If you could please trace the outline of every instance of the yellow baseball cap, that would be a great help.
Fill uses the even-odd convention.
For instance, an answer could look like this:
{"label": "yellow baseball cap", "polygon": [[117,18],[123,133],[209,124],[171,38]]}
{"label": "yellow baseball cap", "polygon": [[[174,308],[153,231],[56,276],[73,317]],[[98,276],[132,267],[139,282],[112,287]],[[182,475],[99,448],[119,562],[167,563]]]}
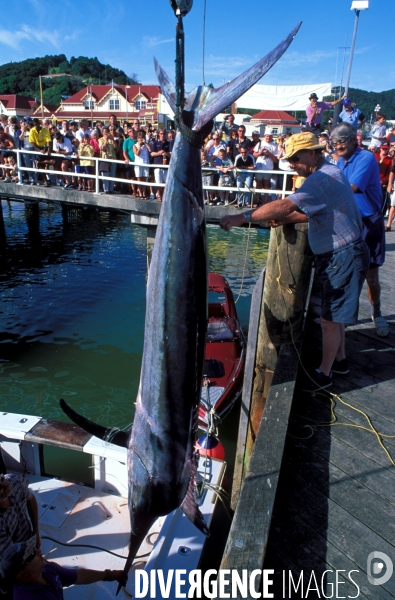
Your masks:
{"label": "yellow baseball cap", "polygon": [[285,145],[286,152],[283,158],[288,159],[299,151],[302,150],[310,150],[321,149],[325,148],[325,144],[319,144],[317,138],[313,133],[309,132],[303,132],[301,133],[292,135],[287,141]]}

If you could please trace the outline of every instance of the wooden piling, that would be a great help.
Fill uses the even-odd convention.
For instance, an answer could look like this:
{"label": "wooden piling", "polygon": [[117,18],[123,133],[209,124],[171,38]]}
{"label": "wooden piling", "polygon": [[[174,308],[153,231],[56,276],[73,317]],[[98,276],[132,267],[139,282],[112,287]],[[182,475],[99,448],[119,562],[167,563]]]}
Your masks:
{"label": "wooden piling", "polygon": [[[245,447],[243,465],[236,470],[232,488],[232,496],[231,507],[235,509],[239,496],[241,484],[249,462],[277,362],[278,355],[281,345],[298,339],[301,332],[310,282],[312,262],[312,255],[308,242],[306,224],[293,224],[271,230],[259,322],[256,357],[255,358],[255,375],[252,388],[247,430],[238,434],[246,437],[238,441],[238,447]],[[245,403],[249,404],[249,398],[242,398]],[[253,371],[246,366],[246,373]],[[235,458],[240,462],[240,457]]]}

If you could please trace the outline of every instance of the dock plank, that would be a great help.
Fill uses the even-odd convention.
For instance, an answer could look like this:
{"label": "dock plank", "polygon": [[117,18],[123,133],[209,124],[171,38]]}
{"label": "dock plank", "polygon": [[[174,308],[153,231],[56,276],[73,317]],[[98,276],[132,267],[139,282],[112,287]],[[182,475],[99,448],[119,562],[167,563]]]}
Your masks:
{"label": "dock plank", "polygon": [[[385,265],[379,270],[382,289],[382,311],[390,326],[390,334],[384,338],[378,338],[370,316],[370,308],[365,288],[361,295],[358,323],[346,329],[346,345],[351,371],[347,376],[336,376],[329,391],[337,395],[335,411],[338,420],[335,426],[326,425],[332,420],[329,393],[317,394],[314,398],[303,391],[303,374],[300,367],[294,395],[282,465],[263,566],[269,569],[273,564],[278,578],[283,570],[291,569],[295,574],[316,567],[318,573],[328,569],[359,570],[356,580],[361,589],[358,597],[386,600],[395,597],[395,575],[381,586],[373,586],[367,579],[367,556],[374,550],[384,552],[395,562],[395,469],[374,435],[361,427],[369,427],[364,413],[369,416],[379,432],[395,435],[395,295],[394,290],[395,244],[390,244]],[[319,365],[321,351],[321,332],[318,320],[320,301],[316,294],[317,288],[315,283],[310,304],[303,344],[302,361],[305,366]],[[383,443],[395,461],[395,438],[383,438]],[[356,411],[340,401],[351,404]]]}

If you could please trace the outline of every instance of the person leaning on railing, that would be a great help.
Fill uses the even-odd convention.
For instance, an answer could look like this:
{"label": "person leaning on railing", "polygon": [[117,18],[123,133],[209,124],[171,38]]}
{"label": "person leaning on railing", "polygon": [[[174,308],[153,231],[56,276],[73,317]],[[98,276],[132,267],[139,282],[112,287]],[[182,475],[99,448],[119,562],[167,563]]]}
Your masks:
{"label": "person leaning on railing", "polygon": [[[79,173],[91,174],[94,166],[94,161],[85,159],[85,157],[93,157],[95,153],[93,146],[90,143],[90,137],[89,133],[85,133],[78,147],[79,165],[76,165],[76,172]],[[92,179],[78,177],[78,184],[79,184],[77,189],[83,191],[87,190],[89,192],[93,191],[92,186]]]}
{"label": "person leaning on railing", "polygon": [[[15,148],[14,142],[12,138],[9,134],[5,132],[3,127],[0,125],[0,164],[4,165],[5,159],[9,155],[11,150]],[[7,176],[7,169],[2,169],[2,175],[0,179],[5,179]]]}
{"label": "person leaning on railing", "polygon": [[[43,159],[42,155],[47,154],[50,150],[52,139],[49,130],[41,126],[40,119],[34,117],[33,122],[33,126],[30,130],[29,137],[29,141],[40,154],[35,157],[35,160],[39,161]],[[38,176],[37,172],[34,172],[34,182],[31,183],[31,185],[38,184]]]}
{"label": "person leaning on railing", "polygon": [[[71,158],[67,158],[66,157],[67,155],[71,156],[73,152],[73,147],[71,141],[59,132],[58,132],[55,137],[54,152],[58,154],[62,154],[66,156],[61,158],[61,169],[64,173],[68,173],[70,166],[71,162]],[[74,187],[70,180],[68,175],[65,175],[64,179],[65,183],[64,189],[71,189]]]}
{"label": "person leaning on railing", "polygon": [[[25,117],[21,122],[20,146],[24,149],[30,151],[34,151],[34,146],[29,141],[29,135],[32,122],[31,117]],[[24,166],[28,168],[33,168],[33,154],[22,154],[22,161]],[[30,184],[34,180],[32,172],[22,172],[20,177]]]}
{"label": "person leaning on railing", "polygon": [[[122,148],[123,152],[123,156],[126,166],[126,178],[135,179],[135,173],[133,165],[130,165],[130,162],[134,163],[135,159],[133,148],[136,143],[135,134],[135,130],[130,124],[127,131],[128,137],[124,140]],[[131,195],[137,195],[137,188],[136,184],[132,183],[131,186]]]}
{"label": "person leaning on railing", "polygon": [[[150,164],[150,154],[151,152],[149,147],[145,140],[145,134],[143,130],[139,130],[137,134],[137,142],[133,149],[135,156],[135,163],[137,163],[135,167],[136,176],[138,181],[146,181],[149,176],[149,168],[144,166]],[[143,199],[147,199],[146,186],[138,186],[138,196]]]}
{"label": "person leaning on railing", "polygon": [[[103,137],[99,139],[100,154],[102,161],[99,161],[99,170],[102,176],[107,173],[109,177],[115,177],[116,171],[116,163],[112,162],[106,162],[105,159],[116,160],[116,152],[113,139],[109,131],[109,127],[103,127],[102,131]],[[107,194],[113,194],[114,182],[115,181],[103,179],[103,191]]]}

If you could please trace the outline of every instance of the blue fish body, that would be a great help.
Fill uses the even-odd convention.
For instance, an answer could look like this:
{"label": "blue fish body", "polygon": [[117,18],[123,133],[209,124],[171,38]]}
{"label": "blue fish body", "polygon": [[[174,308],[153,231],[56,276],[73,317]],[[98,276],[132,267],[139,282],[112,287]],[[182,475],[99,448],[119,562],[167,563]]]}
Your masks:
{"label": "blue fish body", "polygon": [[[178,131],[173,149],[157,231],[148,282],[144,345],[141,377],[133,427],[127,442],[128,451],[129,503],[131,526],[129,554],[125,567],[125,578],[142,541],[156,518],[169,513],[178,507],[204,532],[209,533],[194,498],[194,482],[197,463],[194,446],[203,369],[207,315],[207,263],[200,149],[203,137],[211,130],[211,120],[244,93],[266,73],[284,53],[299,29],[300,23],[275,49],[239,77],[217,89],[199,85],[186,98],[182,119],[184,124],[182,136]],[[103,438],[113,431],[79,416],[63,402],[62,407],[72,419],[88,431]],[[163,92],[172,108],[176,112],[176,95],[173,83],[155,60],[156,72]],[[116,438],[122,444],[126,440],[119,431]]]}

